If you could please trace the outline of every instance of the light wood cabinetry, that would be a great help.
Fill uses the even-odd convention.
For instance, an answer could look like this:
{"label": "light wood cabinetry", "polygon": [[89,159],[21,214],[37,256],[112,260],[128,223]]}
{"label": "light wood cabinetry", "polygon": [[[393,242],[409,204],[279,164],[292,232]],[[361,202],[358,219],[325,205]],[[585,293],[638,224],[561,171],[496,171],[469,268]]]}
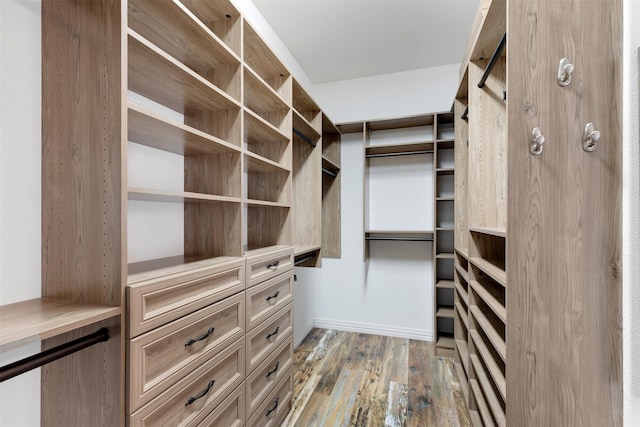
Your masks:
{"label": "light wood cabinetry", "polygon": [[[246,423],[252,409],[246,408],[245,380],[248,374],[282,353],[292,335],[292,290],[293,246],[319,252],[323,243],[323,223],[327,214],[333,254],[339,246],[339,185],[333,186],[329,198],[322,188],[323,135],[327,133],[331,162],[339,169],[339,134],[321,111],[230,1],[152,0],[103,1],[45,0],[42,5],[43,39],[43,269],[42,298],[2,307],[0,343],[3,349],[41,338],[44,349],[108,327],[111,339],[43,367],[42,425],[192,425],[209,422]],[[311,152],[300,141],[293,128],[318,142]],[[275,379],[262,393],[265,399],[275,392]],[[272,334],[266,346],[257,333]],[[280,399],[278,417],[287,405]],[[310,264],[321,265],[318,255]]]}
{"label": "light wood cabinetry", "polygon": [[322,181],[322,256],[329,258],[341,258],[341,252],[341,132],[323,112],[322,117],[322,165],[321,169]]}
{"label": "light wood cabinetry", "polygon": [[[621,126],[619,105],[621,98],[621,5],[619,1],[559,2],[492,0],[481,5],[461,73],[461,79],[455,103],[455,192],[456,200],[454,273],[455,343],[472,418],[477,425],[545,425],[622,426],[620,241],[621,161]],[[594,123],[601,136],[594,151],[584,148],[586,123]],[[569,85],[560,84],[558,68],[563,57],[575,65]],[[535,127],[545,137],[541,151],[535,144]],[[585,37],[584,27],[599,34]],[[505,53],[497,49],[504,35]],[[607,389],[606,400],[595,396]],[[540,24],[557,19],[554,25]]]}

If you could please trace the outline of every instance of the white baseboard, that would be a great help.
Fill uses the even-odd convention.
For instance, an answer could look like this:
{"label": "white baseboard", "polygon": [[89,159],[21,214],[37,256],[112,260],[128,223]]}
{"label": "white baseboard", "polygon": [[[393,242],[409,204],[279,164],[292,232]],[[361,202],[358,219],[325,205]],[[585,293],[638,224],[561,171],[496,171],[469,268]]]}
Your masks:
{"label": "white baseboard", "polygon": [[303,327],[302,331],[298,334],[296,328],[294,328],[294,348],[298,347],[300,344],[313,328],[314,326],[314,320],[312,317],[307,324]]}
{"label": "white baseboard", "polygon": [[430,331],[421,329],[407,328],[385,325],[356,322],[343,321],[330,319],[316,318],[313,322],[313,326],[318,328],[329,329],[387,336],[425,341],[433,341],[433,331]]}

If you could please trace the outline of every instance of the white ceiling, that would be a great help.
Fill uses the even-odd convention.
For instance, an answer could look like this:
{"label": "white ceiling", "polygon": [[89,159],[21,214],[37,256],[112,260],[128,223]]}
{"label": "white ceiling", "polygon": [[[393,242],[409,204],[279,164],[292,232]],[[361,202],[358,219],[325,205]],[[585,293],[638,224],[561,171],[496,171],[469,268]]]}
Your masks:
{"label": "white ceiling", "polygon": [[479,0],[252,0],[256,6],[296,59],[314,84],[457,63],[463,60],[467,41]]}

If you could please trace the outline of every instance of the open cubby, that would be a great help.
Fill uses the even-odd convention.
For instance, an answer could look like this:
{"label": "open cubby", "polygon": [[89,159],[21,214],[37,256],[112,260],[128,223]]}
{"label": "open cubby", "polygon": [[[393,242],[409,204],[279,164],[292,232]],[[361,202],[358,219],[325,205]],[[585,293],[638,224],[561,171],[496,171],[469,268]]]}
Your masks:
{"label": "open cubby", "polygon": [[[293,79],[293,86],[292,105],[294,109],[315,132],[319,136],[322,132],[322,117],[321,110],[313,100],[302,87],[297,80]],[[294,129],[301,126],[297,126],[294,122]]]}
{"label": "open cubby", "polygon": [[[321,167],[322,161],[320,147],[310,145],[306,142],[294,139],[292,144],[293,150],[292,182],[293,200],[292,207],[293,243],[294,247],[320,247],[322,243],[322,212]],[[319,266],[319,257],[315,257],[317,262],[312,265]]]}
{"label": "open cubby", "polygon": [[454,140],[454,116],[453,112],[448,112],[446,113],[441,113],[436,116],[436,140]]}
{"label": "open cubby", "polygon": [[436,198],[449,198],[454,199],[454,175],[438,175],[436,178]]}
{"label": "open cubby", "polygon": [[284,100],[249,69],[245,69],[244,73],[245,77],[244,102],[245,106],[258,115],[286,135],[290,134],[292,125],[291,120],[291,111],[289,106]]}
{"label": "open cubby", "polygon": [[252,112],[245,111],[245,148],[251,152],[279,164],[285,168],[290,168],[291,164],[291,155],[290,140],[287,134],[282,132]]}
{"label": "open cubby", "polygon": [[436,258],[435,262],[436,270],[436,281],[441,280],[453,280],[454,278],[453,274],[454,270],[453,266],[454,262],[453,258]]}
{"label": "open cubby", "polygon": [[290,172],[286,170],[281,169],[276,165],[268,163],[254,157],[246,156],[247,186],[247,198],[252,201],[257,201],[270,202],[275,204],[290,205],[291,185]]}
{"label": "open cubby", "polygon": [[241,42],[242,38],[242,18],[239,12],[229,0],[202,1],[200,0],[181,0],[182,3],[205,25],[237,55],[240,56],[242,48]]}
{"label": "open cubby", "polygon": [[444,253],[453,255],[454,251],[454,235],[453,230],[435,230],[436,237],[435,246],[436,254],[444,254]]}
{"label": "open cubby", "polygon": [[[208,80],[235,99],[240,101],[241,79],[240,73],[241,67],[240,59],[206,26],[179,2],[165,1],[132,0],[128,2],[128,24],[131,29],[155,45],[167,54]],[[222,2],[190,2],[189,6],[205,3],[226,3]],[[216,17],[215,21],[231,19],[223,15]]]}
{"label": "open cubby", "polygon": [[290,208],[286,207],[270,206],[265,206],[251,203],[247,205],[247,241],[245,251],[249,251],[276,245],[291,245],[292,238],[291,234],[290,213]]}
{"label": "open cubby", "polygon": [[450,228],[453,232],[454,222],[455,208],[455,204],[453,200],[449,201],[439,201],[436,205],[436,218],[435,216],[436,224],[436,228]]}
{"label": "open cubby", "polygon": [[454,157],[455,155],[453,147],[444,149],[442,147],[442,143],[438,143],[437,146],[438,147],[437,152],[438,153],[437,158],[436,170],[439,175],[449,175],[453,174],[453,170],[455,166],[455,161]]}

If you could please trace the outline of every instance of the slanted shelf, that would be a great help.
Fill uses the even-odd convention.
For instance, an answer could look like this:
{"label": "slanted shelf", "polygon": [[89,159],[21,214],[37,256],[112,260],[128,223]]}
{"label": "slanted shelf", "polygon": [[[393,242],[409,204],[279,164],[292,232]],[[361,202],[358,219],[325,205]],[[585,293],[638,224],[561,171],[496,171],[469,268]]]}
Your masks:
{"label": "slanted shelf", "polygon": [[297,265],[308,267],[321,267],[321,261],[318,250],[322,243],[322,148],[321,134],[322,130],[321,112],[319,108],[297,81],[293,78],[293,119],[292,134],[293,166],[292,205],[293,245],[297,260],[301,262]]}
{"label": "slanted shelf", "polygon": [[341,258],[341,175],[340,170],[341,148],[341,134],[339,130],[329,118],[323,112],[322,117],[322,163],[321,167],[322,185],[322,256],[330,258]]}

